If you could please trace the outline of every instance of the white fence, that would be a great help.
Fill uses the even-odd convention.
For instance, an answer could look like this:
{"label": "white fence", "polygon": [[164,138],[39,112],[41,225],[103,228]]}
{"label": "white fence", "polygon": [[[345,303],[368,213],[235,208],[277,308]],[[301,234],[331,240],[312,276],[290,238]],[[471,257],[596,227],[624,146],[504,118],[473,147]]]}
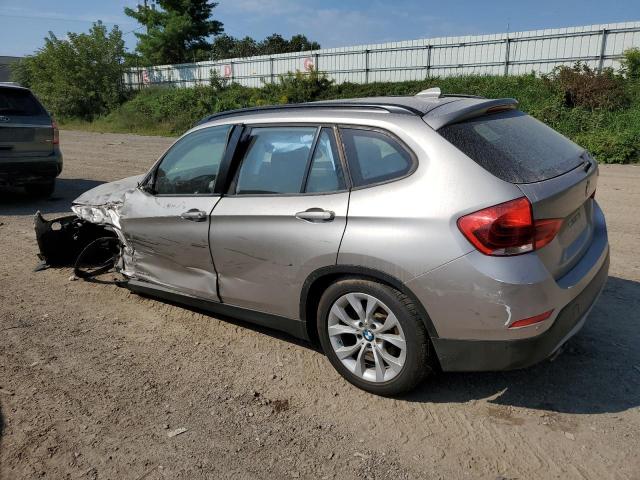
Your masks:
{"label": "white fence", "polygon": [[346,82],[360,83],[417,80],[430,76],[478,75],[514,75],[532,72],[547,73],[558,65],[571,65],[580,61],[599,71],[607,67],[617,68],[623,53],[627,48],[640,47],[640,22],[620,23],[474,36],[446,37],[327,49],[294,53],[182,64],[134,68],[125,74],[124,83],[131,88],[152,84],[168,84],[187,87],[208,82],[213,71],[222,77],[246,86],[260,86],[265,82],[274,82],[280,75],[297,71],[308,71],[313,68],[339,83]]}

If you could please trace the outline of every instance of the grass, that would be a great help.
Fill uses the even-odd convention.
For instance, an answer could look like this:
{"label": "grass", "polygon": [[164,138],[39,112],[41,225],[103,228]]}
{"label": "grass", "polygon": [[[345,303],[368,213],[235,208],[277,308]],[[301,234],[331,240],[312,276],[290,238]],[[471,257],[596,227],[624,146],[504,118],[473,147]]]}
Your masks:
{"label": "grass", "polygon": [[[388,95],[412,95],[423,89],[438,85],[444,93],[461,93],[479,95],[491,98],[512,97],[520,101],[520,109],[538,118],[589,150],[602,163],[627,163],[640,161],[640,83],[622,78],[610,72],[600,75],[578,66],[545,78],[533,75],[511,76],[476,76],[437,78],[409,82],[360,84],[335,84],[318,74],[305,75],[299,74],[285,76],[277,84],[267,84],[261,88],[251,88],[233,84],[228,85],[213,77],[210,85],[187,88],[151,87],[138,92],[112,112],[91,122],[69,119],[60,121],[62,128],[102,132],[112,132],[170,136],[181,134],[206,115],[231,109],[262,105],[293,103],[318,100]],[[579,99],[585,105],[575,104],[574,98]]]}
{"label": "grass", "polygon": [[178,134],[166,126],[152,125],[147,124],[138,126],[132,126],[127,123],[115,121],[106,117],[99,117],[92,121],[72,118],[70,119],[63,119],[58,121],[59,128],[63,130],[76,130],[100,133],[122,133],[142,135],[174,137]]}

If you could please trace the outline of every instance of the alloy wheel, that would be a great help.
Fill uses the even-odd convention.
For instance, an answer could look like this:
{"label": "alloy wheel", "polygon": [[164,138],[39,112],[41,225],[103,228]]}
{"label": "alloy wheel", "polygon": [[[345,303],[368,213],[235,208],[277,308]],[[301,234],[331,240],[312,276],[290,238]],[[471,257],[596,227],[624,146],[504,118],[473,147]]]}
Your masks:
{"label": "alloy wheel", "polygon": [[359,378],[376,383],[389,381],[401,372],[406,360],[406,342],[405,335],[396,316],[386,304],[374,296],[363,293],[348,293],[336,299],[329,312],[327,326],[330,343],[337,357],[348,370]]}

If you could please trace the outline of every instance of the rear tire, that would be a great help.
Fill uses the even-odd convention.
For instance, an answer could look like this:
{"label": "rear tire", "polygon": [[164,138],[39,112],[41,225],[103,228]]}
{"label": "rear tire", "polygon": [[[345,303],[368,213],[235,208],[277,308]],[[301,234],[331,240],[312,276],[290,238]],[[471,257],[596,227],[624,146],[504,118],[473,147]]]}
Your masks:
{"label": "rear tire", "polygon": [[403,293],[386,285],[363,279],[344,279],[332,284],[323,294],[319,303],[317,329],[322,348],[333,366],[345,379],[357,387],[372,393],[385,396],[397,395],[412,390],[434,370],[436,360],[432,358],[429,338],[424,324],[413,302]]}
{"label": "rear tire", "polygon": [[34,183],[25,185],[25,189],[28,195],[39,198],[47,198],[51,196],[55,190],[55,185],[56,179],[55,178],[42,182]]}

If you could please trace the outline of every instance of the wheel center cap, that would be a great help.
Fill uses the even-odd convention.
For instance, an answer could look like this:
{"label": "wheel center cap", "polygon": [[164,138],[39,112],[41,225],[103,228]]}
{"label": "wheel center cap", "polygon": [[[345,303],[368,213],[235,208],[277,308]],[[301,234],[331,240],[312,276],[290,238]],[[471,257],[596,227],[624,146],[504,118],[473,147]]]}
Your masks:
{"label": "wheel center cap", "polygon": [[366,329],[363,332],[363,336],[367,341],[371,341],[374,339],[374,335],[370,330]]}

